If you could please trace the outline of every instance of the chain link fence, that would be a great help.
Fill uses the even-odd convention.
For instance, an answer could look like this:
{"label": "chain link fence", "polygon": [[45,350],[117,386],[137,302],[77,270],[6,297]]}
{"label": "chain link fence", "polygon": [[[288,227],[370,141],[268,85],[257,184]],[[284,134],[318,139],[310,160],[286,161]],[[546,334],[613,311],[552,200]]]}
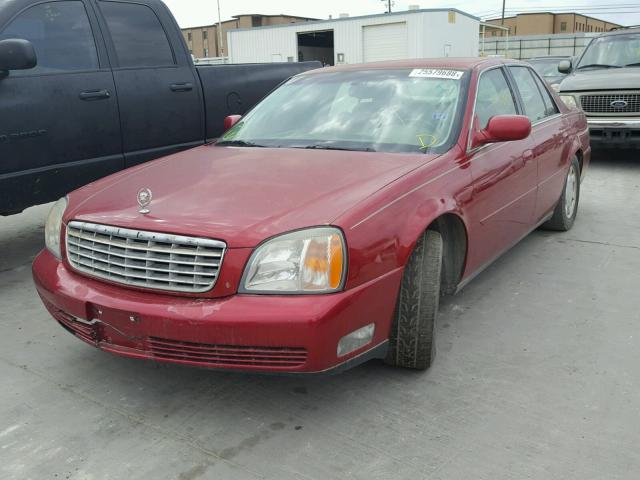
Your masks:
{"label": "chain link fence", "polygon": [[516,59],[527,59],[535,57],[548,56],[575,56],[581,54],[589,42],[598,33],[579,33],[577,34],[565,34],[545,35],[502,37],[485,36],[480,38],[480,56],[487,56],[496,55]]}

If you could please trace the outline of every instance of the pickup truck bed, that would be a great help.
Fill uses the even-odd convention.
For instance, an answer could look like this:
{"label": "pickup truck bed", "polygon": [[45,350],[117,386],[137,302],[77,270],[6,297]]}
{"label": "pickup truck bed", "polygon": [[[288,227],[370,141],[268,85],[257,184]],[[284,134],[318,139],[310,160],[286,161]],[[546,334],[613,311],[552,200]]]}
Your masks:
{"label": "pickup truck bed", "polygon": [[196,66],[196,70],[201,81],[203,89],[207,129],[206,134],[206,139],[213,139],[219,137],[223,131],[223,121],[226,116],[232,114],[243,114],[284,80],[299,73],[322,66],[318,62],[251,64]]}

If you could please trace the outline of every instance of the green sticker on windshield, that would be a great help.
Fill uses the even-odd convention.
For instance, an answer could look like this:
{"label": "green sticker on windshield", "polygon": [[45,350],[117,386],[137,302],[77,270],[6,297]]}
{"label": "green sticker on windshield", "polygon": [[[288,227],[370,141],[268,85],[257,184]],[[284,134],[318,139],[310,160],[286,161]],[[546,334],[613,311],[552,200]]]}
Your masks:
{"label": "green sticker on windshield", "polygon": [[420,149],[427,149],[436,144],[438,139],[434,136],[430,134],[418,134],[417,137],[419,141],[421,146]]}

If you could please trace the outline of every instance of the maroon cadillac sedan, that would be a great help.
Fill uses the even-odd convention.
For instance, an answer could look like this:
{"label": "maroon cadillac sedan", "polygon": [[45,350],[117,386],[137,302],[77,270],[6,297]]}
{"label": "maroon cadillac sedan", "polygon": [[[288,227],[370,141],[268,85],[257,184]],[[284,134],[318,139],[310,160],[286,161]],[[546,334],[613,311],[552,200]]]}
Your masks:
{"label": "maroon cadillac sedan", "polygon": [[527,64],[497,59],[452,59],[448,58],[345,66],[311,71],[289,79],[242,118],[229,116],[225,135],[217,142],[135,167],[76,190],[55,204],[46,223],[46,247],[32,265],[37,289],[47,309],[64,329],[97,348],[128,357],[223,369],[293,373],[338,371],[376,357],[396,366],[426,370],[433,362],[439,297],[456,292],[501,254],[537,227],[563,231],[572,228],[578,209],[580,182],[591,159],[587,123],[581,111],[567,108]]}

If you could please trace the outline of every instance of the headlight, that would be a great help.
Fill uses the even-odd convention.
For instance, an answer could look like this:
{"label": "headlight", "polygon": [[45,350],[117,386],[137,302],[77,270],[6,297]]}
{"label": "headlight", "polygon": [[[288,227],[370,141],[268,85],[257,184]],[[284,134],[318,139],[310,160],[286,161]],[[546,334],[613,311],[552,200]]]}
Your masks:
{"label": "headlight", "polygon": [[561,93],[560,97],[563,102],[570,108],[579,108],[575,98],[573,95],[562,95]]}
{"label": "headlight", "polygon": [[340,230],[330,227],[318,227],[299,231],[279,236],[267,241],[256,249],[252,255],[245,270],[241,284],[241,292],[250,293],[325,293],[337,291],[342,288],[345,274],[345,246],[343,236]]}
{"label": "headlight", "polygon": [[46,248],[55,256],[59,259],[61,259],[61,253],[60,244],[61,236],[62,218],[68,203],[66,197],[58,200],[53,206],[47,218],[45,226],[45,240]]}

